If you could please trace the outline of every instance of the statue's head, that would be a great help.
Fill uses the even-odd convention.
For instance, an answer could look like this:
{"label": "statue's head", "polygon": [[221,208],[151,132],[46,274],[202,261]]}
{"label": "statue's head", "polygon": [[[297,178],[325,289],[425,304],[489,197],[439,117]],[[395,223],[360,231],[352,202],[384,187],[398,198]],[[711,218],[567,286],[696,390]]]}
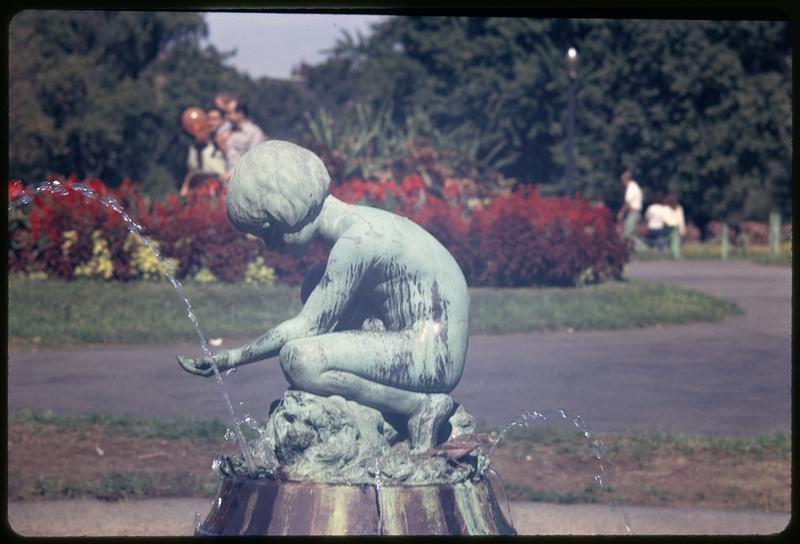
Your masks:
{"label": "statue's head", "polygon": [[227,212],[231,221],[238,230],[261,237],[270,248],[279,250],[286,246],[304,246],[314,234],[313,224],[319,214],[328,191],[330,177],[321,159],[310,151],[287,141],[271,140],[257,145],[245,154],[238,163],[230,180],[227,197]]}

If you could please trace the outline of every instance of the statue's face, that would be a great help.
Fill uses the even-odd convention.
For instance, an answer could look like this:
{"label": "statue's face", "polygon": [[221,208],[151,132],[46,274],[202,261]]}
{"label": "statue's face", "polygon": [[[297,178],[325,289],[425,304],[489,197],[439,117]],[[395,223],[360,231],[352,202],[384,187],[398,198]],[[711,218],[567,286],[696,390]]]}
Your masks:
{"label": "statue's face", "polygon": [[299,256],[303,255],[314,236],[315,230],[315,221],[303,226],[300,230],[293,232],[288,232],[283,234],[283,242],[287,252],[294,256]]}
{"label": "statue's face", "polygon": [[311,221],[297,228],[289,230],[287,226],[280,222],[269,216],[267,221],[261,226],[258,233],[267,248],[274,251],[288,253],[297,256],[302,255],[315,234],[315,221]]}

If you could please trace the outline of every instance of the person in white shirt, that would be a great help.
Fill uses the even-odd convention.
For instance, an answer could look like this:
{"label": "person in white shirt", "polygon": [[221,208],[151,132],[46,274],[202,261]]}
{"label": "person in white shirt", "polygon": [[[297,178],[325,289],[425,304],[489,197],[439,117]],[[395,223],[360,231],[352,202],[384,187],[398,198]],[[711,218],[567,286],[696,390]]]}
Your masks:
{"label": "person in white shirt", "polygon": [[644,215],[648,230],[647,233],[647,240],[650,245],[656,247],[659,251],[663,251],[666,231],[664,220],[664,216],[666,212],[666,206],[661,203],[662,200],[659,194],[655,199],[647,208]]}
{"label": "person in white shirt", "polygon": [[629,238],[633,240],[635,249],[640,250],[647,246],[635,235],[635,229],[641,218],[641,213],[643,201],[643,193],[639,185],[634,179],[630,170],[626,169],[620,177],[621,182],[625,188],[624,203],[617,216],[618,221],[623,221],[622,234],[624,238]]}
{"label": "person in white shirt", "polygon": [[686,236],[686,229],[684,213],[683,209],[674,195],[670,194],[665,199],[665,205],[664,221],[665,227],[670,234],[672,230],[676,230],[680,237]]}
{"label": "person in white shirt", "polygon": [[187,173],[183,180],[179,192],[182,196],[188,194],[190,188],[202,182],[208,178],[222,179],[226,171],[225,154],[215,145],[213,134],[213,126],[207,115],[197,123],[197,127],[192,134],[195,140],[189,147],[186,161]]}
{"label": "person in white shirt", "polygon": [[665,199],[664,221],[665,225],[665,236],[669,241],[671,253],[677,259],[681,257],[680,243],[681,239],[686,233],[686,227],[683,209],[678,202],[676,197],[670,194]]}
{"label": "person in white shirt", "polygon": [[236,101],[228,112],[227,119],[231,122],[233,127],[225,143],[226,167],[226,173],[224,177],[224,181],[228,181],[232,175],[235,168],[242,156],[249,150],[266,139],[263,131],[248,118],[248,108],[244,103]]}

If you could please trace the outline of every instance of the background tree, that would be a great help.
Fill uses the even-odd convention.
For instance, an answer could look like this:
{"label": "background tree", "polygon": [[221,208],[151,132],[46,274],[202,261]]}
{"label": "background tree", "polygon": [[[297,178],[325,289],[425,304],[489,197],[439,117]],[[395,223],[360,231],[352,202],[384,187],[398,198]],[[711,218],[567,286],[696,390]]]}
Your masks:
{"label": "background tree", "polygon": [[181,128],[180,115],[187,106],[209,107],[218,91],[229,90],[251,105],[251,115],[271,136],[298,139],[308,94],[295,83],[263,79],[255,81],[225,63],[233,53],[223,53],[201,43],[208,31],[201,13],[95,11],[23,11],[13,18],[9,27],[9,175],[33,184],[51,174],[97,177],[114,187],[127,177],[139,183],[153,196],[173,191],[185,174],[187,149],[193,140]]}
{"label": "background tree", "polygon": [[568,78],[564,58],[569,46],[578,49],[576,158],[578,175],[575,186],[583,194],[617,208],[623,199],[618,180],[621,169],[632,166],[648,197],[660,189],[677,194],[690,220],[701,226],[713,219],[737,222],[748,219],[764,220],[771,209],[791,217],[791,47],[788,23],[780,21],[614,20],[453,17],[390,17],[375,26],[370,36],[342,34],[324,62],[303,69],[303,77],[294,80],[254,79],[228,65],[231,54],[203,44],[207,29],[201,13],[70,11],[24,11],[12,18],[9,30],[9,175],[34,183],[51,173],[97,176],[113,186],[127,176],[155,195],[174,190],[185,173],[186,151],[192,140],[179,125],[180,113],[188,106],[208,107],[217,91],[228,90],[249,104],[252,119],[271,137],[294,140],[318,150],[338,176],[376,177],[418,172],[434,190],[447,176],[473,178],[482,186],[502,185],[502,179],[542,186],[542,193],[563,193]]}
{"label": "background tree", "polygon": [[156,12],[23,11],[11,19],[9,36],[9,153],[10,175],[27,181],[40,180],[50,172],[99,177],[114,185],[127,176],[151,187],[173,184],[168,178],[170,138],[164,131],[166,123],[175,123],[175,109],[162,98],[170,80],[162,69],[179,50],[184,50],[206,32],[202,17],[197,14],[168,14]]}
{"label": "background tree", "polygon": [[666,21],[621,21],[583,22],[578,25],[578,42],[581,53],[579,135],[581,189],[588,194],[602,195],[607,202],[620,202],[617,180],[620,168],[629,164],[651,195],[658,190],[676,193],[691,219],[702,228],[711,218],[736,222],[750,218],[764,220],[772,208],[791,215],[791,144],[790,45],[787,24],[774,22]]}
{"label": "background tree", "polygon": [[510,18],[394,17],[378,25],[369,39],[342,38],[334,49],[332,58],[310,70],[309,87],[326,91],[324,100],[335,117],[348,115],[348,105],[358,101],[390,105],[396,122],[422,114],[431,123],[427,133],[444,135],[442,142],[457,149],[456,158],[469,158],[522,182],[543,184],[545,192],[561,192],[563,178],[567,76],[564,64],[565,51],[572,46],[579,50],[577,137],[578,190],[615,207],[622,203],[618,180],[622,168],[632,167],[650,196],[658,189],[677,193],[690,219],[702,226],[712,218],[736,222],[746,219],[764,220],[772,208],[790,216],[791,52],[788,24],[776,21],[574,20]]}

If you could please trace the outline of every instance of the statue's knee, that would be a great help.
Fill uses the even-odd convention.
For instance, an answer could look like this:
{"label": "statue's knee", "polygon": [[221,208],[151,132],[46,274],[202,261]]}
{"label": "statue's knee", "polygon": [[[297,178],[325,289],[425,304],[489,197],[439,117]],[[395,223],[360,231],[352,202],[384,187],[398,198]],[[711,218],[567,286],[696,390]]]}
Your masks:
{"label": "statue's knee", "polygon": [[279,361],[283,372],[288,381],[293,385],[297,386],[302,379],[302,358],[302,352],[297,342],[288,342],[281,350],[279,354]]}
{"label": "statue's knee", "polygon": [[314,346],[301,340],[288,342],[279,353],[279,361],[282,369],[287,379],[292,385],[300,387],[308,386],[319,374],[321,370],[318,366],[314,354],[316,350]]}

